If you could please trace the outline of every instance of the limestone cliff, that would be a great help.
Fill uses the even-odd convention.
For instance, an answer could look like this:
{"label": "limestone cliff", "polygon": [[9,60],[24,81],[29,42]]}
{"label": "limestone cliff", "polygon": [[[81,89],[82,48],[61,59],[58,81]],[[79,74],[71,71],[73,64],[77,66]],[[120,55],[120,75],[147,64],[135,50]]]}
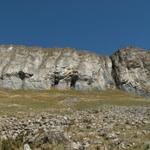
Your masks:
{"label": "limestone cliff", "polygon": [[150,51],[146,51],[142,49],[136,48],[127,48],[125,49],[121,49],[119,50],[111,56],[112,61],[113,65],[113,74],[116,84],[117,87],[126,91],[140,94],[141,95],[150,96]]}
{"label": "limestone cliff", "polygon": [[102,89],[111,88],[115,86],[115,84],[111,74],[112,70],[112,63],[110,57],[103,57],[88,53],[78,52],[73,49],[66,48],[66,49],[55,48],[51,49],[46,49],[34,47],[16,46],[0,46],[0,65],[1,63],[0,72],[0,87],[6,88],[17,89],[23,88],[26,89],[50,89],[51,87],[64,88],[68,88],[73,87],[79,89],[92,89],[90,88]]}
{"label": "limestone cliff", "polygon": [[60,88],[64,89],[72,87],[78,89],[96,89],[103,90],[109,88],[120,88],[130,92],[134,92],[142,95],[146,94],[147,96],[150,92],[150,52],[134,48],[129,48],[120,50],[114,54],[110,57],[106,56],[99,56],[91,53],[85,52],[75,51],[74,49],[66,48],[50,48],[28,47],[24,46],[4,45],[0,45],[0,88],[17,89],[49,89],[52,87]]}

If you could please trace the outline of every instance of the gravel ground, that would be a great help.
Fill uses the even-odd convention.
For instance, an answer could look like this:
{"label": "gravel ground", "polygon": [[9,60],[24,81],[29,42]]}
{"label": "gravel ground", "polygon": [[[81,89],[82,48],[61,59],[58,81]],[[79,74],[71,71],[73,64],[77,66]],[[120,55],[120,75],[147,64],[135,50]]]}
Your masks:
{"label": "gravel ground", "polygon": [[7,148],[11,150],[15,149],[22,150],[22,149],[27,150],[33,149],[34,150],[98,150],[150,150],[150,107],[134,106],[122,106],[104,105],[96,109],[91,110],[77,111],[70,110],[66,113],[58,114],[46,112],[24,114],[21,118],[14,115],[10,116],[0,116],[0,134],[1,144],[2,150]]}

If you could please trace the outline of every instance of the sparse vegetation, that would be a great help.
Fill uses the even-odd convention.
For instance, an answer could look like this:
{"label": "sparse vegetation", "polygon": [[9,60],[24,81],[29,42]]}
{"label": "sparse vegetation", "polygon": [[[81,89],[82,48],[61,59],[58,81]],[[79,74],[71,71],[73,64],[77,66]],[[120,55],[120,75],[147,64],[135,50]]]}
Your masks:
{"label": "sparse vegetation", "polygon": [[[0,119],[4,117],[2,129],[5,133],[13,137],[13,133],[19,132],[17,139],[14,140],[10,138],[1,140],[0,145],[1,150],[22,150],[25,143],[28,141],[30,146],[34,150],[40,147],[40,150],[44,150],[48,149],[53,150],[61,150],[65,149],[65,146],[71,147],[78,146],[82,146],[82,143],[90,141],[90,144],[86,150],[95,150],[106,145],[114,147],[113,142],[120,142],[119,145],[123,147],[125,143],[126,149],[131,150],[142,150],[144,147],[144,141],[149,140],[149,133],[146,133],[149,127],[149,123],[146,119],[148,114],[147,110],[150,106],[150,100],[139,96],[130,94],[119,90],[96,91],[78,91],[73,89],[67,90],[61,90],[53,89],[45,91],[19,90],[0,90]],[[46,133],[41,127],[51,130],[53,125],[57,127],[51,134]],[[70,136],[73,143],[61,143],[60,140],[67,140],[65,135]],[[34,136],[34,142],[29,142]],[[12,122],[7,125],[7,121]],[[118,147],[114,149],[118,150]],[[52,137],[54,138],[52,142]]]}
{"label": "sparse vegetation", "polygon": [[[120,105],[125,106],[136,105],[150,106],[150,102],[149,99],[146,99],[142,97],[135,95],[129,94],[125,92],[117,90],[97,91],[77,91],[72,89],[70,90],[62,90],[50,89],[52,90],[43,91],[21,90],[16,90],[12,91],[6,90],[1,90],[0,93],[0,115],[11,114],[17,114],[30,112],[34,112],[51,111],[51,112],[56,111],[61,112],[67,110],[69,108],[77,110],[86,109],[91,109],[100,107],[100,106],[105,104],[110,105]],[[73,105],[69,105],[74,98],[76,98],[76,101],[71,104]],[[68,103],[68,105],[66,105],[66,104],[66,99]]]}

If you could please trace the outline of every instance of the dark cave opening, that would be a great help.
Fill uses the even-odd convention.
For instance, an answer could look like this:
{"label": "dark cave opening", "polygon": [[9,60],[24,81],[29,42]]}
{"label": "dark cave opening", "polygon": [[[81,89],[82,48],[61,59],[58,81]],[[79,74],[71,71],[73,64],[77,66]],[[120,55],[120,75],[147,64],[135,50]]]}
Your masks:
{"label": "dark cave opening", "polygon": [[60,76],[59,72],[54,72],[53,79],[52,87],[54,87],[58,85],[60,80],[61,80],[61,76]]}
{"label": "dark cave opening", "polygon": [[54,86],[58,85],[59,84],[59,80],[60,80],[58,76],[55,76],[54,79]]}
{"label": "dark cave opening", "polygon": [[19,71],[18,74],[20,79],[23,80],[26,78],[29,78],[33,76],[33,74],[22,72],[24,71]]}
{"label": "dark cave opening", "polygon": [[2,81],[4,79],[3,75],[1,75],[0,78]]}
{"label": "dark cave opening", "polygon": [[72,75],[70,85],[70,87],[75,88],[76,83],[79,77],[77,76],[79,75]]}
{"label": "dark cave opening", "polygon": [[19,71],[18,74],[20,79],[23,80],[25,79],[26,75],[23,71]]}

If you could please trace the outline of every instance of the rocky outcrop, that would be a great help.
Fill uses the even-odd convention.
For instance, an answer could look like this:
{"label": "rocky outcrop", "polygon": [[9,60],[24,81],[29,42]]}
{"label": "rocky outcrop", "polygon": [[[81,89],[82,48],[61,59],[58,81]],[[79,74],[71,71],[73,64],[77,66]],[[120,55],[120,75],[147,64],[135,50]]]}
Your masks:
{"label": "rocky outcrop", "polygon": [[99,56],[91,53],[85,52],[76,51],[70,48],[46,48],[32,47],[8,45],[0,45],[0,88],[17,89],[49,89],[53,87],[61,89],[72,88],[86,90],[93,89],[104,90],[108,88],[118,88],[123,89],[130,92],[134,92],[143,95],[150,95],[150,52],[135,48],[128,48],[120,50],[114,54],[110,57],[104,56]]}
{"label": "rocky outcrop", "polygon": [[138,93],[140,95],[150,96],[150,51],[146,51],[142,49],[134,48],[127,48],[125,49],[121,49],[119,50],[111,56],[112,61],[113,65],[113,74],[116,84],[117,87],[126,91],[134,93]]}
{"label": "rocky outcrop", "polygon": [[0,60],[1,64],[0,69],[0,87],[14,89],[18,89],[22,88],[27,89],[50,89],[51,87],[64,88],[68,88],[73,87],[77,89],[93,89],[91,88],[99,89],[113,88],[115,85],[114,81],[111,75],[112,69],[112,63],[110,57],[103,57],[88,53],[78,52],[73,49],[65,48],[67,49],[60,49],[56,48],[50,49],[44,49],[35,47],[15,46],[0,46]]}

